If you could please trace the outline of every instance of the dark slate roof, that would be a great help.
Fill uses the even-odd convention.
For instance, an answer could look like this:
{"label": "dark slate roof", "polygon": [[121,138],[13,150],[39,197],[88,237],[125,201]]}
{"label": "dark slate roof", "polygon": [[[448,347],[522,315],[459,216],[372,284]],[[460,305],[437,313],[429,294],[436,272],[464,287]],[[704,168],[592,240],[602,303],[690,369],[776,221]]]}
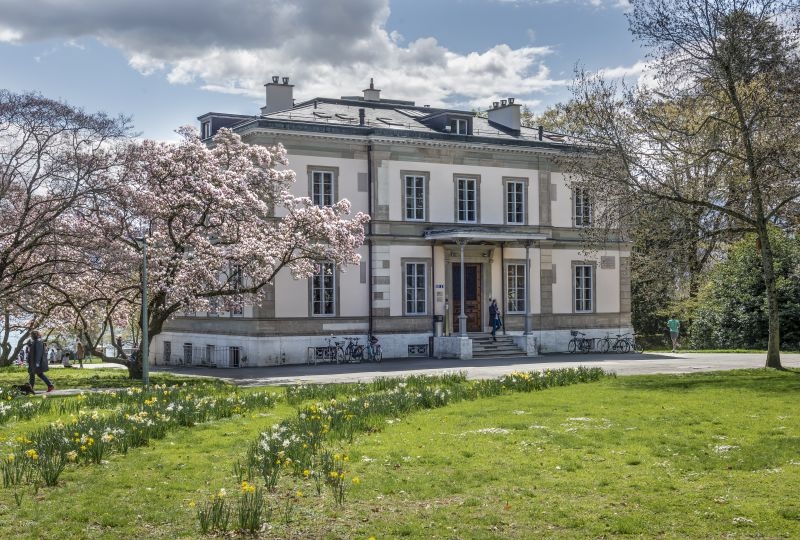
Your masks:
{"label": "dark slate roof", "polygon": [[[234,131],[254,128],[259,128],[336,134],[394,136],[408,138],[449,140],[481,143],[510,144],[529,146],[564,146],[564,137],[545,131],[541,140],[537,128],[521,127],[518,133],[495,124],[471,111],[415,106],[411,101],[389,100],[369,101],[354,97],[345,97],[340,99],[318,98],[300,103],[289,109],[252,117],[240,115],[219,115],[228,118],[240,116],[241,121],[233,126]],[[441,115],[466,116],[472,118],[472,135],[453,134],[436,130],[426,125],[426,121]],[[359,109],[364,109],[365,118],[364,125],[359,124]],[[202,121],[218,115],[217,113],[206,113],[198,119]]]}

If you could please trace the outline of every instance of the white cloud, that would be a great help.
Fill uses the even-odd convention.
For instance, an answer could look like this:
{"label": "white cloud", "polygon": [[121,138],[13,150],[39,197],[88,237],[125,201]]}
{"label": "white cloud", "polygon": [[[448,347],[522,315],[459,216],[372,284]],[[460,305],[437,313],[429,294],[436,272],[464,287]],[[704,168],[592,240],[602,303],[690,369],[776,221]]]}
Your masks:
{"label": "white cloud", "polygon": [[611,68],[603,68],[596,73],[606,79],[624,79],[626,83],[634,83],[649,88],[653,88],[657,86],[656,74],[651,65],[644,61],[640,61],[630,66],[619,66]]}
{"label": "white cloud", "polygon": [[610,68],[605,68],[599,71],[600,74],[606,78],[624,78],[628,79],[635,78],[639,78],[643,76],[647,70],[648,66],[646,62],[640,61],[629,67],[621,66]]}
{"label": "white cloud", "polygon": [[541,5],[568,4],[589,5],[600,8],[610,7],[620,9],[628,9],[630,6],[630,0],[494,0],[495,2],[503,4],[518,4]]}
{"label": "white cloud", "polygon": [[146,75],[162,75],[172,84],[195,84],[210,91],[249,95],[259,99],[263,94],[263,84],[273,75],[290,76],[298,99],[326,96],[352,95],[365,87],[372,76],[386,97],[414,100],[421,104],[480,107],[485,108],[494,100],[511,96],[530,101],[555,88],[563,88],[569,81],[552,78],[547,61],[551,48],[530,46],[515,49],[503,44],[467,54],[452,52],[432,38],[422,38],[406,44],[402,35],[385,29],[389,14],[388,0],[342,0],[330,3],[313,0],[219,0],[204,2],[193,0],[61,0],[30,0],[3,7],[3,21],[15,31],[0,29],[0,41],[30,42],[55,38],[69,42],[90,36],[124,52],[131,67]]}
{"label": "white cloud", "polygon": [[4,42],[13,43],[17,42],[21,40],[23,36],[23,34],[17,30],[12,29],[10,28],[0,27],[0,42]]}

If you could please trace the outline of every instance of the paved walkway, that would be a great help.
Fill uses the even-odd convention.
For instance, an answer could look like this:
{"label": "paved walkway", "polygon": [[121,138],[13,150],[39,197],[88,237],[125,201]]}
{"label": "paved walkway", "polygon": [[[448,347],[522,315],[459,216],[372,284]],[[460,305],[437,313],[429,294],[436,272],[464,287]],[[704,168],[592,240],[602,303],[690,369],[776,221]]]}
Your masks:
{"label": "paved walkway", "polygon": [[[369,363],[329,364],[307,365],[303,364],[268,367],[230,368],[151,366],[150,372],[168,372],[182,375],[212,377],[223,379],[241,386],[254,386],[308,383],[368,382],[380,377],[400,377],[412,375],[433,375],[464,371],[470,379],[498,378],[513,371],[531,371],[582,366],[599,367],[619,375],[653,374],[657,373],[672,374],[754,368],[762,368],[765,364],[765,355],[749,353],[689,353],[606,354],[550,354],[532,358],[516,357],[497,359],[466,360],[421,358],[417,359],[385,359],[381,364]],[[58,373],[52,373],[52,379],[57,388],[48,395],[73,395],[88,391],[97,391],[106,389],[58,389]],[[783,367],[800,368],[800,353],[782,353],[781,358]],[[84,364],[85,369],[111,368],[126,369],[123,365],[111,363]],[[45,393],[41,381],[37,381],[37,395]],[[54,364],[51,369],[58,371],[65,368]]]}
{"label": "paved walkway", "polygon": [[[424,374],[432,375],[450,372],[466,372],[468,378],[475,379],[497,378],[515,371],[530,371],[580,366],[597,367],[623,375],[663,373],[684,373],[765,367],[765,354],[703,353],[646,353],[642,354],[554,354],[531,358],[519,357],[500,359],[467,360],[445,359],[405,359],[385,360],[379,364],[369,363],[347,364],[289,365],[270,367],[236,368],[180,367],[151,366],[151,371],[164,371],[179,374],[218,377],[243,386],[256,386],[269,384],[367,382],[379,377],[394,377]],[[783,367],[800,368],[800,354],[784,353],[781,357]]]}

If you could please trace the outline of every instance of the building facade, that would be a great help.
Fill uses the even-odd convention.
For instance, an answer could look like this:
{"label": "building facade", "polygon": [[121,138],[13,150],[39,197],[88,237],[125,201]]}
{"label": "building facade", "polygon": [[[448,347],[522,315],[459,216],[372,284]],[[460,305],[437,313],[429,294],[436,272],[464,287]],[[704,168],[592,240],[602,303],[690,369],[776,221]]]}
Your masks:
{"label": "building facade", "polygon": [[558,170],[557,157],[575,149],[560,136],[520,125],[521,107],[511,98],[493,104],[486,118],[467,111],[418,106],[412,102],[382,98],[372,84],[357,97],[319,98],[295,104],[289,80],[276,77],[266,87],[266,104],[258,117],[211,113],[199,117],[202,137],[211,138],[221,127],[230,127],[250,144],[284,144],[297,179],[292,191],[324,206],[346,197],[355,210],[371,215],[360,266],[340,269],[321,261],[318,274],[307,280],[294,280],[288,272],[280,274],[256,305],[244,306],[239,312],[188,313],[169,322],[154,344],[155,360],[221,365],[269,365],[304,362],[332,336],[380,337],[385,357],[446,356],[471,357],[473,338],[490,330],[489,304],[496,297],[503,316],[504,331],[525,355],[566,350],[571,329],[597,336],[630,331],[629,243],[611,238],[603,250],[586,252],[580,229],[592,226],[592,197]]}

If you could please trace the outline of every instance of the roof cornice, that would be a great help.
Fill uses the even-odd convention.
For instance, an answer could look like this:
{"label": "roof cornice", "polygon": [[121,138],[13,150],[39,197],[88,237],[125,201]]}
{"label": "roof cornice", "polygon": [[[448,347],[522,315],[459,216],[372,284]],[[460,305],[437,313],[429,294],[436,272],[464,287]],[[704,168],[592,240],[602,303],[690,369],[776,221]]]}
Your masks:
{"label": "roof cornice", "polygon": [[[279,138],[288,137],[363,144],[372,143],[417,146],[432,148],[448,148],[472,150],[481,149],[514,153],[542,153],[559,154],[576,150],[573,146],[562,143],[550,143],[542,141],[494,140],[484,137],[453,135],[425,134],[425,136],[402,136],[403,130],[394,130],[396,134],[369,127],[345,126],[341,133],[330,131],[299,130],[265,127],[261,126],[258,118],[254,120],[234,126],[235,131],[241,135],[262,134]],[[275,121],[284,124],[286,122]]]}

